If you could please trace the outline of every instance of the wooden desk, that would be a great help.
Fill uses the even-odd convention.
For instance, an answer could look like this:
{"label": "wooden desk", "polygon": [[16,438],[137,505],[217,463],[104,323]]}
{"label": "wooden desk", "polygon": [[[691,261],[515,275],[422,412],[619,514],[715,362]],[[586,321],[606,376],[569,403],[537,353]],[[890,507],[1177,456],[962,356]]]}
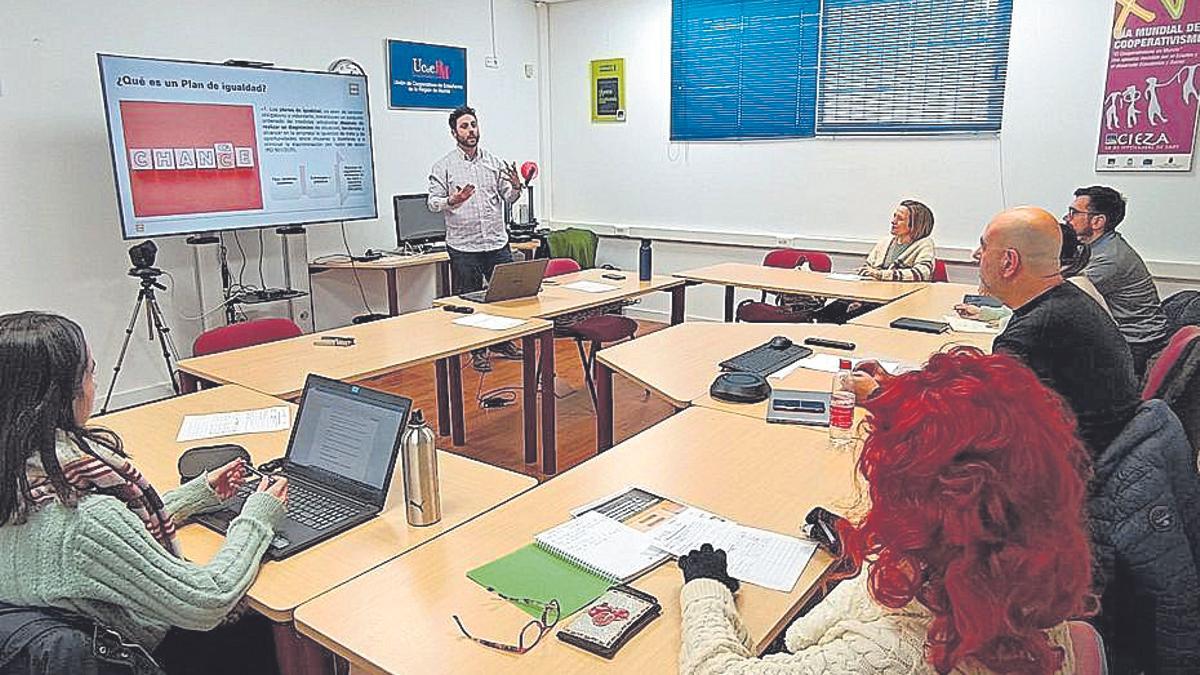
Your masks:
{"label": "wooden desk", "polygon": [[[394,475],[385,511],[378,517],[347,532],[282,561],[265,563],[247,594],[252,607],[275,622],[290,623],[293,611],[301,604],[453,528],[536,485],[534,479],[445,452],[438,453],[443,517],[439,523],[422,529],[406,525],[401,475]],[[290,431],[243,435],[186,443],[174,442],[184,415],[252,409],[286,404],[278,399],[238,386],[227,385],[94,418],[92,423],[117,431],[137,466],[152,484],[165,491],[179,484],[176,461],[185,448],[222,442],[244,445],[256,464],[284,455]],[[179,529],[179,538],[184,554],[191,560],[206,562],[219,550],[225,538],[202,526],[191,524]],[[294,419],[296,406],[287,403]]]}
{"label": "wooden desk", "polygon": [[[439,433],[451,435],[455,446],[464,444],[460,355],[475,349],[521,337],[524,347],[525,460],[531,464],[537,457],[537,389],[535,377],[537,352],[535,340],[542,340],[542,369],[553,375],[552,323],[536,319],[509,330],[496,331],[453,324],[462,315],[438,309],[428,309],[382,320],[180,361],[179,370],[190,377],[217,384],[237,384],[280,398],[297,398],[308,374],[313,373],[340,380],[362,380],[431,361],[436,363]],[[552,439],[554,435],[554,399],[543,396],[542,431]],[[354,336],[356,344],[349,347],[316,346],[313,342],[322,335]],[[554,442],[543,444],[543,463],[552,474],[556,463]]]}
{"label": "wooden desk", "polygon": [[923,282],[888,282],[868,280],[856,281],[829,279],[826,274],[794,269],[775,268],[743,263],[723,263],[677,273],[674,276],[696,283],[720,284],[725,286],[725,322],[731,322],[734,318],[734,292],[737,287],[749,288],[775,292],[792,293],[880,303],[887,303],[912,293],[928,285]]}
{"label": "wooden desk", "polygon": [[[923,363],[928,356],[948,344],[970,344],[990,350],[991,336],[973,335],[933,335],[903,330],[827,324],[770,324],[689,322],[600,350],[596,364],[598,444],[602,450],[612,446],[612,372],[617,372],[656,392],[679,409],[706,398],[709,387],[720,371],[719,362],[766,342],[776,335],[787,336],[799,345],[807,337],[823,337],[856,343],[857,348],[851,355],[861,357],[879,357],[917,365]],[[828,389],[831,385],[831,374],[798,368],[783,381],[769,380],[772,387],[811,389]],[[714,407],[765,418],[765,402],[757,407],[713,402]],[[814,351],[842,355],[847,352],[814,347]]]}
{"label": "wooden desk", "polygon": [[398,298],[397,279],[397,270],[428,265],[436,265],[436,286],[438,298],[448,295],[450,291],[449,278],[449,255],[443,251],[434,253],[407,256],[389,255],[369,262],[353,262],[346,260],[323,262],[314,261],[309,263],[309,271],[310,275],[329,270],[383,271],[386,276],[389,315],[396,316],[400,314]]}
{"label": "wooden desk", "polygon": [[[661,601],[664,613],[628,643],[611,662],[546,636],[532,652],[516,656],[485,648],[460,635],[450,616],[456,613],[475,635],[503,641],[513,640],[530,617],[467,579],[465,573],[532,541],[535,534],[567,519],[569,509],[634,484],[752,526],[795,535],[806,513],[818,504],[846,513],[858,502],[852,453],[831,450],[824,433],[790,426],[770,425],[750,418],[697,408],[685,411],[420,548],[300,607],[295,614],[297,629],[367,672],[412,673],[588,673],[596,671],[648,674],[677,672],[681,630],[679,595],[683,575],[670,561],[632,583]],[[832,558],[818,551],[790,594],[743,584],[737,601],[759,652],[786,627],[828,569]]]}
{"label": "wooden desk", "polygon": [[[943,322],[944,316],[956,314],[953,307],[961,303],[964,295],[979,293],[976,285],[952,283],[931,283],[926,288],[850,320],[850,324],[887,328],[896,318],[909,317]],[[956,333],[952,331],[951,334],[957,337],[972,335],[981,340],[986,339],[989,346],[994,335],[979,333]]]}
{"label": "wooden desk", "polygon": [[[458,297],[449,297],[435,300],[434,305],[455,305],[472,307],[479,311],[514,317],[550,319],[575,312],[602,306],[658,291],[670,292],[672,296],[672,324],[681,323],[684,318],[686,281],[668,276],[654,274],[648,282],[640,282],[636,272],[599,269],[590,269],[574,273],[560,275],[544,280],[541,291],[535,297],[492,303],[473,303]],[[615,286],[613,290],[600,293],[590,293],[563,287],[577,281],[590,281]],[[623,280],[604,279],[603,274],[619,274],[625,276]]]}
{"label": "wooden desk", "polygon": [[[806,325],[811,331],[797,333],[784,332],[798,343],[806,336],[820,336],[856,343],[856,349],[852,352],[815,347],[814,352],[859,358],[876,358],[900,362],[905,365],[916,366],[924,364],[932,354],[955,345],[967,345],[990,351],[992,337],[978,334],[947,334],[937,335],[894,329],[884,329],[862,326]],[[781,380],[769,379],[772,389],[793,389],[825,392],[831,388],[833,375],[826,372],[798,368]],[[738,404],[716,400],[709,395],[706,388],[702,395],[692,400],[693,405],[752,417],[765,421],[768,403]]]}

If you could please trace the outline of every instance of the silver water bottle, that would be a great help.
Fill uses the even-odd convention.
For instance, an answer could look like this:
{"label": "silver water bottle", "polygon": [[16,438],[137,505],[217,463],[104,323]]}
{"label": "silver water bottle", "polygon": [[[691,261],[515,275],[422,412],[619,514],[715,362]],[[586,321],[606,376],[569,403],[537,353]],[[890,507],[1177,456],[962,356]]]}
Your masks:
{"label": "silver water bottle", "polygon": [[401,442],[401,452],[407,522],[414,526],[429,526],[441,520],[440,490],[437,467],[437,455],[434,432],[426,425],[421,409],[413,411]]}

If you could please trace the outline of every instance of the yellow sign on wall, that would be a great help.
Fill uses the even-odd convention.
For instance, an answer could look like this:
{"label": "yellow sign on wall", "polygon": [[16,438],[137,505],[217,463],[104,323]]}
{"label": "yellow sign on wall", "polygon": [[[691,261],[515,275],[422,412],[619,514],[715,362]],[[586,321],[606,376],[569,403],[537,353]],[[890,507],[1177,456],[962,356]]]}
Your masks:
{"label": "yellow sign on wall", "polygon": [[591,61],[591,113],[593,122],[624,122],[626,118],[626,107],[623,58]]}

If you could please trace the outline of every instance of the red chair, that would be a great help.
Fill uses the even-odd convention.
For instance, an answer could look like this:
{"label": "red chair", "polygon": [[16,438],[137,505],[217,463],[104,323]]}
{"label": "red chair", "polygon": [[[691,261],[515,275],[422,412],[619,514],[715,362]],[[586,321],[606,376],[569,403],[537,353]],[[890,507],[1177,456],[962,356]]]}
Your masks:
{"label": "red chair", "polygon": [[551,277],[579,271],[582,269],[578,262],[570,258],[554,258],[548,262],[544,273],[544,277]]}
{"label": "red chair", "polygon": [[[556,320],[556,335],[574,339],[578,348],[587,384],[594,406],[597,400],[596,388],[592,375],[596,354],[603,344],[629,339],[635,335],[638,325],[633,319],[615,313],[603,313],[592,315],[585,315],[581,318],[577,315],[565,317],[562,321]],[[567,258],[554,258],[547,264],[545,276],[550,277],[580,271],[580,266],[575,260]],[[590,349],[585,349],[585,342],[589,343]],[[611,312],[613,308],[604,308]]]}
{"label": "red chair", "polygon": [[1068,621],[1068,628],[1072,641],[1076,664],[1076,673],[1080,675],[1107,675],[1108,671],[1103,639],[1095,628],[1085,621]]}
{"label": "red chair", "polygon": [[[767,302],[767,292],[763,290],[760,301],[746,300],[739,304],[736,310],[736,321],[754,323],[788,323],[809,322],[811,312],[796,312],[772,303]],[[832,262],[829,256],[823,252],[794,249],[776,249],[768,253],[763,260],[763,266],[787,269],[797,269],[807,262],[811,271],[826,273],[832,271]]]}
{"label": "red chair", "polygon": [[193,356],[201,356],[298,336],[302,334],[300,327],[290,320],[283,318],[267,318],[228,325],[207,331],[199,336],[193,344]]}
{"label": "red chair", "polygon": [[937,259],[935,262],[931,277],[931,282],[949,282],[946,264],[943,260]]}
{"label": "red chair", "polygon": [[[289,319],[281,318],[267,318],[233,324],[213,329],[203,333],[193,342],[193,356],[201,356],[298,336],[302,334],[302,329]],[[186,393],[199,389],[197,381],[181,373],[182,390]]]}
{"label": "red chair", "polygon": [[1200,369],[1200,326],[1185,326],[1174,333],[1168,344],[1159,355],[1148,371],[1142,394],[1144,400],[1155,398],[1165,401],[1182,423],[1190,443],[1196,452],[1200,454],[1200,377],[1197,373]]}

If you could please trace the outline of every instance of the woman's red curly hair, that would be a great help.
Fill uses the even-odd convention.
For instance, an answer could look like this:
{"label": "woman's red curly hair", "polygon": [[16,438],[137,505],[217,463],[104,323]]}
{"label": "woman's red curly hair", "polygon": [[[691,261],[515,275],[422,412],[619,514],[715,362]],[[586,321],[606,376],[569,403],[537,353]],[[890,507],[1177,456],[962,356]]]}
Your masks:
{"label": "woman's red curly hair", "polygon": [[870,513],[856,526],[844,522],[840,525],[845,557],[857,570],[870,560],[868,585],[873,598],[886,607],[899,608],[916,599],[934,615],[926,639],[926,659],[943,674],[971,657],[995,673],[1052,673],[1061,667],[1065,655],[1050,643],[1044,631],[1068,619],[1092,613],[1091,556],[1085,520],[1085,484],[1091,472],[1088,457],[1075,432],[1075,419],[1061,398],[1041,384],[1031,370],[1009,355],[985,355],[975,348],[959,347],[933,356],[924,369],[896,377],[867,402],[867,435],[857,467],[869,485]]}

